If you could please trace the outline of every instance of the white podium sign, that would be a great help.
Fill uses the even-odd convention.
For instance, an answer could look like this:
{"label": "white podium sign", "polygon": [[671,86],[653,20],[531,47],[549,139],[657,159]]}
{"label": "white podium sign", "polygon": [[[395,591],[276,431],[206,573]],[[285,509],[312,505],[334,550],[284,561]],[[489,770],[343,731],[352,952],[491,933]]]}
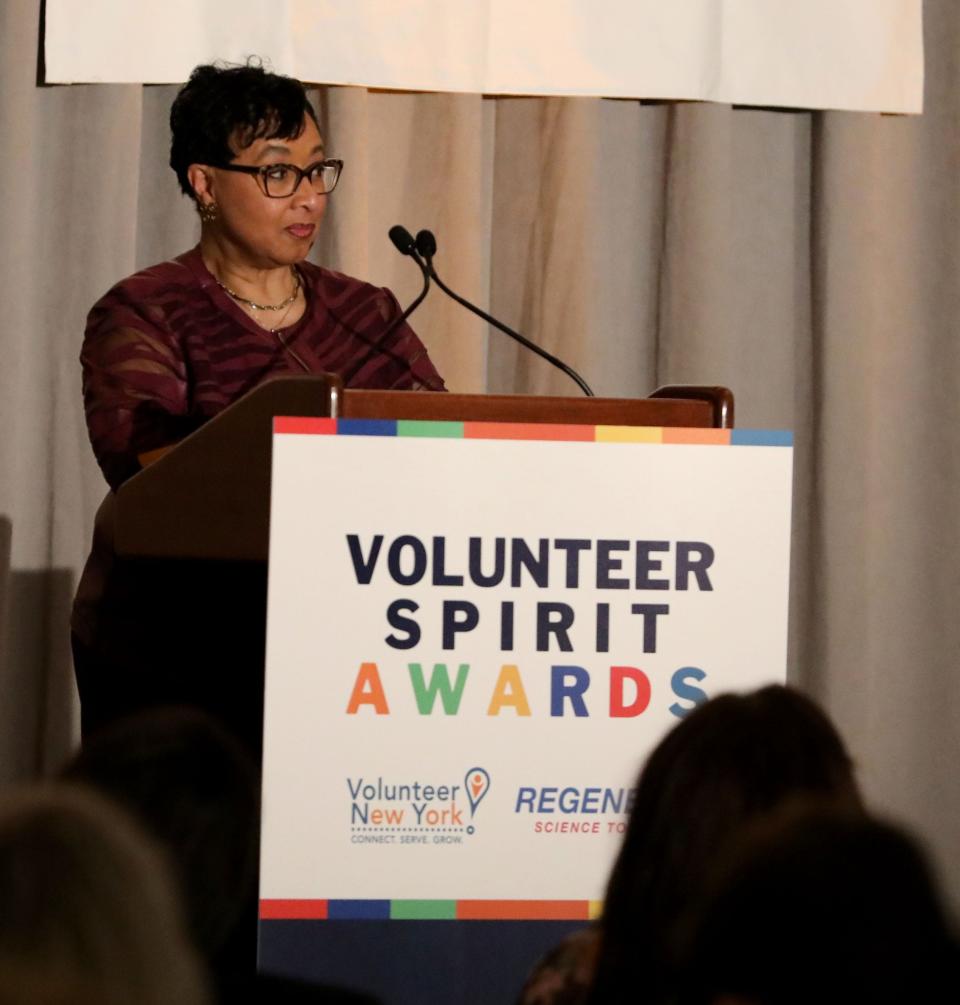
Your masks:
{"label": "white podium sign", "polygon": [[594,916],[630,809],[637,770],[649,750],[680,717],[711,695],[785,680],[792,449],[789,433],[308,419],[276,419],[274,440],[265,708],[261,890],[261,919],[585,919]]}

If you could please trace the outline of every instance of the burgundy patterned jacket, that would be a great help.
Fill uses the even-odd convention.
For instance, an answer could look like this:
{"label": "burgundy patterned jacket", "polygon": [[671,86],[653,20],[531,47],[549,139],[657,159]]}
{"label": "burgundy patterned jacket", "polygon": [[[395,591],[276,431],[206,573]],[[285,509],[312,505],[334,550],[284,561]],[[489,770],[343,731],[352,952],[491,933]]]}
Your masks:
{"label": "burgundy patterned jacket", "polygon": [[305,262],[299,265],[307,302],[303,318],[274,335],[258,326],[219,286],[204,265],[198,247],[174,259],[149,268],[117,283],[90,311],[81,356],[85,410],[94,453],[109,484],[114,489],[139,469],[138,456],[178,441],[272,375],[325,371],[340,374],[346,387],[444,390],[444,385],[416,334],[404,323],[379,341],[401,309],[389,291]]}

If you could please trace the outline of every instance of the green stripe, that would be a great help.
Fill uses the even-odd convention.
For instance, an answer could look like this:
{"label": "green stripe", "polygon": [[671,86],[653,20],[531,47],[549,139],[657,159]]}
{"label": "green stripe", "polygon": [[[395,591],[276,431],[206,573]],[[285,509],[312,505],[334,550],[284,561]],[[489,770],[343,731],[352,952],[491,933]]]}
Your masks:
{"label": "green stripe", "polygon": [[401,437],[449,438],[463,438],[463,422],[407,420],[397,420],[397,435]]}
{"label": "green stripe", "polygon": [[456,901],[450,900],[391,900],[390,915],[391,920],[456,920]]}

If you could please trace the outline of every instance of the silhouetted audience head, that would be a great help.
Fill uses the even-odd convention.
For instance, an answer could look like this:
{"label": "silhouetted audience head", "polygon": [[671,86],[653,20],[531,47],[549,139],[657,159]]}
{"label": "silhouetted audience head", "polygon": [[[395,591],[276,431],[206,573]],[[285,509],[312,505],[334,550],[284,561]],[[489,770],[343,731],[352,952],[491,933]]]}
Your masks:
{"label": "silhouetted audience head", "polygon": [[91,792],[60,785],[5,794],[0,804],[0,1005],[31,1003],[42,1005],[201,1005],[208,1000],[201,966],[187,935],[166,861],[161,853],[124,813]]}
{"label": "silhouetted audience head", "polygon": [[810,1005],[880,1005],[957,1000],[960,995],[960,958],[925,859],[910,837],[893,826],[830,806],[799,803],[756,825],[718,867],[714,886],[692,927],[691,943],[679,1000],[685,1005]]}
{"label": "silhouetted audience head", "polygon": [[220,1004],[236,1002],[374,1003],[374,998],[340,989],[256,973],[257,908],[257,864],[259,821],[259,796],[257,770],[243,749],[216,721],[197,709],[172,707],[152,709],[119,721],[84,740],[84,748],[64,774],[107,795],[129,812],[168,853],[176,872],[188,912],[193,940],[211,970]]}
{"label": "silhouetted audience head", "polygon": [[[259,826],[256,769],[238,743],[218,723],[198,710],[171,707],[147,711],[117,722],[85,740],[82,751],[65,771],[66,777],[89,784],[124,807],[169,854],[180,886],[195,944],[212,963],[234,933],[243,909],[256,896],[257,836]],[[255,953],[254,932],[250,932],[248,951],[251,971]]]}
{"label": "silhouetted audience head", "polygon": [[746,695],[723,694],[694,710],[665,737],[648,758],[637,781],[636,797],[623,843],[609,881],[601,927],[601,944],[590,1002],[662,1002],[674,987],[681,920],[702,894],[711,865],[727,843],[748,823],[794,796],[805,794],[827,796],[856,809],[861,805],[851,760],[836,730],[813,702],[785,686],[770,686]]}

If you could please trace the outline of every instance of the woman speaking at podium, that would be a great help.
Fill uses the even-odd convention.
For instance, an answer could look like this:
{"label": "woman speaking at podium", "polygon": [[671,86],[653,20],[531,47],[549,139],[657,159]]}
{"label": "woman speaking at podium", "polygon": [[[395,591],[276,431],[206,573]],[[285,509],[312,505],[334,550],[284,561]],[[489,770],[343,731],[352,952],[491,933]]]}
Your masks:
{"label": "woman speaking at podium", "polygon": [[[81,354],[85,410],[94,453],[113,490],[138,471],[149,454],[175,444],[268,378],[288,374],[334,372],[348,388],[444,390],[444,384],[390,292],[306,262],[343,164],[326,156],[315,113],[300,82],[251,65],[222,68],[197,66],[171,109],[171,165],[184,192],[194,201],[201,220],[200,244],[176,258],[121,280],[91,309]],[[243,579],[239,569],[220,580],[201,583],[206,570],[155,571],[137,580],[113,558],[109,498],[98,517],[92,550],[73,607],[72,639],[84,734],[132,709],[159,700],[214,706],[237,685],[252,697],[235,699],[246,724],[239,730],[254,747],[259,729],[255,677],[262,679],[263,567]],[[197,700],[193,681],[206,688],[210,701]]]}
{"label": "woman speaking at podium", "polygon": [[198,66],[171,106],[171,163],[184,193],[194,200],[201,220],[200,245],[175,258],[120,281],[91,309],[81,356],[86,414],[94,453],[113,489],[139,469],[141,457],[181,439],[265,379],[279,374],[335,372],[347,387],[443,390],[443,383],[414,332],[398,319],[401,311],[391,292],[306,262],[343,163],[326,157],[314,110],[301,83],[251,65],[222,68]]}

